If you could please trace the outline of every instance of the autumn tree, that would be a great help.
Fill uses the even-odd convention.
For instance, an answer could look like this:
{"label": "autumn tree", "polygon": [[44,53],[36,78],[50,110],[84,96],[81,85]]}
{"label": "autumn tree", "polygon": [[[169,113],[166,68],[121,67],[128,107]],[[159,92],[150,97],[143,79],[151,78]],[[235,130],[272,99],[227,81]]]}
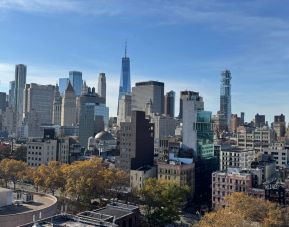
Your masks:
{"label": "autumn tree", "polygon": [[126,174],[119,170],[109,168],[103,163],[101,159],[95,157],[91,159],[84,161],[78,161],[74,162],[70,165],[64,165],[62,168],[66,181],[64,193],[70,198],[86,204],[90,204],[92,199],[100,199],[104,196],[113,192],[118,192],[122,186],[126,183],[128,179]]}
{"label": "autumn tree", "polygon": [[46,190],[50,190],[50,191],[53,195],[57,189],[63,189],[65,185],[65,180],[61,165],[59,162],[55,161],[51,161],[46,165],[42,165],[38,167],[35,169],[34,174],[33,180],[35,185],[38,187],[40,186]]}
{"label": "autumn tree", "polygon": [[146,180],[143,188],[141,191],[141,196],[143,197],[145,205],[145,218],[147,222],[150,226],[165,226],[166,224],[170,224],[179,219],[179,211],[182,207],[186,199],[189,192],[189,188],[187,186],[181,187],[174,183],[166,181],[151,178]]}
{"label": "autumn tree", "polygon": [[0,163],[0,172],[1,178],[5,180],[6,184],[6,187],[9,181],[13,183],[15,189],[17,181],[22,180],[25,178],[26,174],[27,165],[25,162],[19,161],[12,159],[3,159]]}
{"label": "autumn tree", "polygon": [[260,198],[256,198],[245,194],[244,193],[236,192],[225,198],[226,206],[225,208],[222,208],[214,212],[208,213],[202,218],[198,226],[201,227],[209,227],[238,226],[256,226],[256,223],[266,227],[273,226],[283,226],[284,221],[282,215],[282,210],[278,205]]}

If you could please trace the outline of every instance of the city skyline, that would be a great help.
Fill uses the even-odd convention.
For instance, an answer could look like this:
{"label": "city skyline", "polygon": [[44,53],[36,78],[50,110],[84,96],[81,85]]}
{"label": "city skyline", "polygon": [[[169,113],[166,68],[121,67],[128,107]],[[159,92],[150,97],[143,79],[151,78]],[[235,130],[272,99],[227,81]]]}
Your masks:
{"label": "city skyline", "polygon": [[[100,72],[105,72],[107,76],[107,102],[112,116],[116,116],[117,96],[123,51],[123,43],[127,38],[129,55],[131,62],[131,74],[132,86],[138,81],[157,80],[165,83],[165,93],[173,89],[176,93],[176,115],[179,108],[179,92],[186,89],[199,92],[204,98],[205,108],[215,114],[219,109],[219,95],[220,73],[227,68],[232,72],[232,113],[246,112],[245,121],[250,121],[256,113],[265,114],[268,121],[273,121],[273,116],[281,113],[289,115],[289,106],[286,101],[289,93],[286,89],[286,83],[289,82],[288,49],[285,45],[289,39],[286,11],[286,4],[276,4],[276,1],[244,1],[230,4],[226,1],[210,1],[189,3],[173,1],[158,6],[156,1],[133,4],[130,0],[121,4],[114,1],[99,1],[95,3],[90,1],[85,5],[79,1],[61,2],[55,1],[31,1],[27,2],[11,1],[0,2],[0,26],[4,32],[0,39],[0,90],[8,93],[9,84],[14,78],[14,69],[16,64],[27,64],[27,83],[51,84],[55,85],[59,77],[68,77],[68,72],[74,70],[81,71],[88,85],[97,87],[97,77]],[[149,6],[150,11],[136,14],[137,9]],[[67,18],[72,12],[74,17]],[[15,27],[21,28],[15,31]],[[55,25],[60,18],[59,24]]]}

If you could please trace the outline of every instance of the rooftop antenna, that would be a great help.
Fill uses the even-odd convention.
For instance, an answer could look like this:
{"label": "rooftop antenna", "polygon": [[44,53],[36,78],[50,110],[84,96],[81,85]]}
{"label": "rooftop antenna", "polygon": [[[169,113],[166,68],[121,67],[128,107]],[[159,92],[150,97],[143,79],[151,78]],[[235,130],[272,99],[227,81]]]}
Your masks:
{"label": "rooftop antenna", "polygon": [[125,41],[125,59],[127,55],[127,41]]}

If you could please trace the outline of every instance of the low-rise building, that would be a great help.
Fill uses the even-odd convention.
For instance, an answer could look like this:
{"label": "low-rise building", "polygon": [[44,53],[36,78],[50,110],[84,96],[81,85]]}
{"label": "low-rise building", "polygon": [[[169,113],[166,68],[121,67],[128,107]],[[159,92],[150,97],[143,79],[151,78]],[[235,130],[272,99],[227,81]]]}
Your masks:
{"label": "low-rise building", "polygon": [[156,178],[157,176],[156,172],[156,168],[155,166],[151,167],[152,166],[145,166],[135,170],[130,170],[130,185],[132,189],[132,190],[137,191],[141,190],[143,188],[145,180],[149,178]]}
{"label": "low-rise building", "polygon": [[167,161],[162,161],[158,162],[158,169],[157,173],[158,175],[158,179],[166,180],[168,181],[175,182],[178,186],[183,186],[187,185],[191,188],[192,196],[194,195],[195,189],[195,164],[194,164],[192,159],[186,158],[180,158],[174,157],[171,153]]}
{"label": "low-rise building", "polygon": [[251,174],[246,172],[242,172],[239,168],[230,168],[225,171],[218,171],[213,173],[212,176],[212,205],[213,209],[216,209],[225,206],[225,202],[224,200],[225,196],[229,195],[234,192],[241,192],[248,193],[252,187],[252,176]]}
{"label": "low-rise building", "polygon": [[221,148],[220,153],[220,170],[225,170],[231,167],[234,168],[249,168],[251,167],[251,163],[254,161],[255,157],[255,152],[252,148],[250,149],[244,149],[236,147],[230,146],[231,147]]}
{"label": "low-rise building", "polygon": [[284,168],[288,167],[289,157],[289,150],[287,146],[286,147],[284,143],[275,143],[271,145],[270,144],[269,148],[263,150],[264,155],[265,154],[272,155],[276,162],[276,168]]}
{"label": "low-rise building", "polygon": [[269,147],[273,140],[273,133],[271,129],[269,127],[265,126],[261,128],[257,128],[244,126],[240,126],[237,130],[237,146],[244,149],[254,149],[256,153],[260,152],[264,149]]}

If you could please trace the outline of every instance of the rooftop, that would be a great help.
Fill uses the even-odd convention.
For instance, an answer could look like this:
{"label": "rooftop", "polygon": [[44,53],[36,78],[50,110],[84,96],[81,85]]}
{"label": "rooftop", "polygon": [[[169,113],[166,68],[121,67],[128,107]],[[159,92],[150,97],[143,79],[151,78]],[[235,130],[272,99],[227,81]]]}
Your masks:
{"label": "rooftop", "polygon": [[33,194],[34,198],[34,201],[29,203],[25,203],[18,205],[12,205],[4,207],[1,207],[0,212],[0,216],[3,215],[12,215],[26,212],[30,212],[43,209],[52,205],[57,202],[57,199],[54,197],[49,195]]}

